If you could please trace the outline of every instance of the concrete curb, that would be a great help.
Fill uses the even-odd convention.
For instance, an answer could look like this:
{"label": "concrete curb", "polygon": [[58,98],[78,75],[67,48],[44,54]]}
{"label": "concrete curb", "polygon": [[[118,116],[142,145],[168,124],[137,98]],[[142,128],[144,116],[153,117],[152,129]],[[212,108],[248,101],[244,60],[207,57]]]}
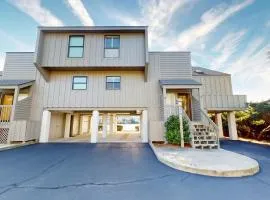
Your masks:
{"label": "concrete curb", "polygon": [[250,176],[254,175],[260,171],[259,165],[257,165],[248,169],[238,170],[232,170],[222,171],[216,170],[202,169],[189,166],[185,166],[180,164],[177,164],[166,159],[158,154],[153,144],[150,144],[151,147],[155,155],[160,162],[168,166],[177,170],[179,170],[195,174],[218,177],[239,177]]}
{"label": "concrete curb", "polygon": [[12,144],[5,146],[1,147],[0,145],[0,152],[3,151],[9,150],[22,147],[34,144],[36,144],[36,142],[25,142],[27,143]]}

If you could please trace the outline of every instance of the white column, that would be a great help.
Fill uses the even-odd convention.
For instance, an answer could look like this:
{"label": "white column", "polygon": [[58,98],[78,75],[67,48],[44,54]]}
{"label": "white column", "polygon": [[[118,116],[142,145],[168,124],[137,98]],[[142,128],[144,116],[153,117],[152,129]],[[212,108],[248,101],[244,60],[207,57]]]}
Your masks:
{"label": "white column", "polygon": [[112,134],[113,134],[113,123],[114,125],[113,120],[113,115],[110,115],[110,120],[109,129],[109,133]]}
{"label": "white column", "polygon": [[229,135],[231,140],[238,140],[238,138],[236,124],[235,116],[235,112],[228,112],[228,117],[227,115],[228,123]]}
{"label": "white column", "polygon": [[141,138],[143,143],[147,143],[148,141],[148,114],[147,110],[143,110],[142,112],[141,123]]}
{"label": "white column", "polygon": [[79,134],[79,129],[80,119],[80,115],[77,113],[75,113],[73,117],[73,125],[72,132],[72,136],[75,136]]}
{"label": "white column", "polygon": [[97,141],[98,132],[99,118],[99,113],[96,109],[94,112],[93,110],[91,121],[91,141],[89,142],[93,143],[96,143]]}
{"label": "white column", "polygon": [[106,138],[107,132],[107,121],[108,119],[107,114],[103,114],[102,118],[103,117],[102,121],[103,120],[102,137],[105,138]]}
{"label": "white column", "polygon": [[49,139],[50,124],[51,118],[51,112],[47,110],[45,110],[43,111],[42,120],[41,129],[39,141],[41,143],[47,143]]}
{"label": "white column", "polygon": [[223,132],[222,117],[222,113],[216,113],[215,116],[215,122],[217,125],[219,129],[219,138],[223,138],[224,136]]}
{"label": "white column", "polygon": [[70,132],[71,118],[71,114],[67,113],[65,116],[65,127],[64,138],[69,138],[70,136]]}

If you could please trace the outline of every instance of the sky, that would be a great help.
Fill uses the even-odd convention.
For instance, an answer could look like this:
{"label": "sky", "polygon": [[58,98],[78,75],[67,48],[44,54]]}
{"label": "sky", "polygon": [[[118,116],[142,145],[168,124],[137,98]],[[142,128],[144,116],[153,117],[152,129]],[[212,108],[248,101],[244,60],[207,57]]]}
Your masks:
{"label": "sky", "polygon": [[0,0],[0,71],[4,65],[5,52],[20,51],[26,52],[34,51],[37,31],[37,26],[62,26],[66,25],[74,26],[137,25],[149,25],[149,51],[191,51],[193,66],[199,66],[232,74],[232,81],[234,94],[246,94],[249,101],[258,101],[270,99],[270,0],[147,0],[51,0]]}

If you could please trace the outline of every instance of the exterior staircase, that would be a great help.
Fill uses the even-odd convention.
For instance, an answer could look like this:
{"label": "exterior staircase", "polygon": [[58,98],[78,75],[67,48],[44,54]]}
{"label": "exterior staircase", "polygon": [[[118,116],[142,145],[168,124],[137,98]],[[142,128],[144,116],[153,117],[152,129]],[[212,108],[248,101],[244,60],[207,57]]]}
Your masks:
{"label": "exterior staircase", "polygon": [[192,140],[192,144],[194,148],[199,149],[218,149],[219,147],[219,142],[218,137],[214,129],[209,126],[205,125],[202,123],[193,123]]}
{"label": "exterior staircase", "polygon": [[218,149],[220,148],[219,141],[219,130],[216,124],[211,120],[206,112],[202,109],[200,109],[200,121],[191,121],[187,114],[186,113],[183,108],[177,105],[166,105],[165,110],[165,118],[171,115],[180,115],[184,118],[182,119],[186,119],[189,125],[190,132],[191,138],[191,144],[193,148],[200,149]]}

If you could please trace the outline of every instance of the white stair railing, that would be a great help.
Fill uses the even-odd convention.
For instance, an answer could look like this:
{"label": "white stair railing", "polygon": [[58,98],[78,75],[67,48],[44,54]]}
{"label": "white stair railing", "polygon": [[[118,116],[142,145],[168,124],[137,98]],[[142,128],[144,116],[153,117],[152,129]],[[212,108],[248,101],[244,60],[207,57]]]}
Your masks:
{"label": "white stair railing", "polygon": [[219,137],[219,130],[218,126],[214,123],[205,111],[201,109],[200,111],[201,115],[201,119],[202,123],[203,123],[207,126],[208,126],[211,131],[213,131],[216,137],[218,148],[220,148]]}

